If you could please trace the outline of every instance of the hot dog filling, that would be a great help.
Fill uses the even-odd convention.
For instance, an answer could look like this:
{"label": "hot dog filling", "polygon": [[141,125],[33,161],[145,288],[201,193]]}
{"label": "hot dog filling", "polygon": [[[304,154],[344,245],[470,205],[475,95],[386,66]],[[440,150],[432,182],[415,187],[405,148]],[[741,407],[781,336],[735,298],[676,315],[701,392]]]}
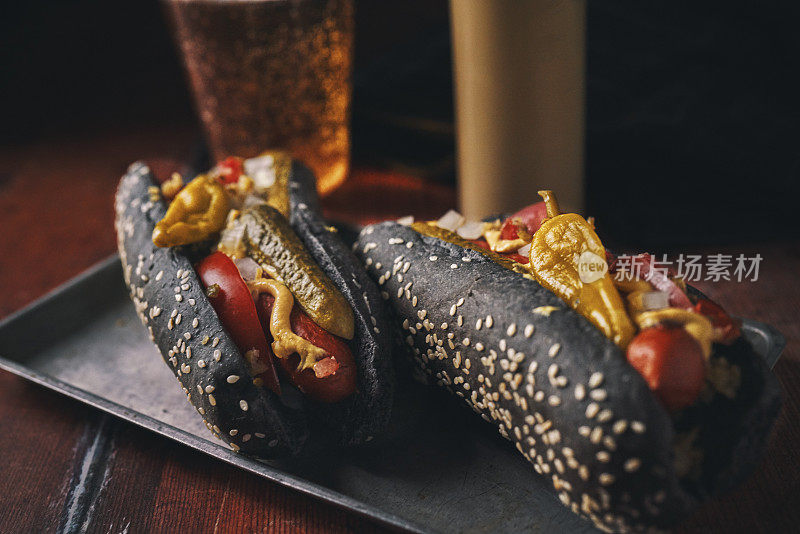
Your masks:
{"label": "hot dog filling", "polygon": [[[621,348],[629,364],[642,376],[654,395],[671,414],[675,432],[673,445],[676,473],[682,480],[699,479],[703,469],[704,453],[700,444],[702,413],[719,409],[720,403],[735,402],[742,383],[742,369],[728,357],[713,352],[713,345],[730,345],[740,337],[739,324],[714,302],[688,292],[686,285],[675,273],[656,269],[652,257],[646,253],[634,257],[641,268],[636,274],[626,271],[614,255],[607,253],[594,232],[594,221],[574,214],[560,214],[552,194],[544,191],[546,201],[533,204],[505,219],[486,222],[468,222],[456,212],[449,212],[438,221],[414,222],[412,218],[398,221],[424,235],[435,237],[478,252],[502,266],[523,276],[535,279],[583,315]],[[581,272],[580,259],[590,257],[603,269]],[[533,312],[548,315],[557,308],[539,307]]]}
{"label": "hot dog filling", "polygon": [[[278,362],[292,383],[311,397],[324,402],[338,402],[355,392],[355,368],[351,350],[339,337],[352,338],[354,329],[352,309],[336,287],[313,260],[288,224],[288,176],[291,160],[282,154],[266,154],[253,159],[228,158],[205,175],[201,175],[184,185],[180,177],[174,177],[162,187],[164,196],[172,200],[165,216],[156,226],[153,236],[155,245],[172,247],[207,242],[221,236],[216,246],[219,251],[202,261],[201,281],[204,270],[215,269],[216,276],[227,276],[245,283],[251,302],[215,297],[220,287],[207,287],[209,298],[224,326],[231,334],[259,384],[272,381],[268,375],[274,375],[273,358]],[[259,324],[261,311],[251,310],[254,301],[259,307],[262,292],[271,296],[269,319]],[[270,345],[259,348],[253,336],[241,331],[245,322],[250,330],[261,325]],[[285,365],[296,356],[298,362],[289,366]],[[281,389],[274,384],[269,388],[278,393]],[[243,324],[238,318],[248,318]]]}
{"label": "hot dog filling", "polygon": [[[479,223],[466,221],[458,212],[450,211],[438,220],[425,223],[406,221],[415,231],[478,251],[506,268],[535,279],[584,316],[624,351],[629,361],[645,379],[655,394],[669,410],[676,411],[689,407],[698,401],[702,388],[685,386],[686,382],[704,384],[729,398],[738,387],[738,367],[721,365],[710,358],[713,343],[729,344],[739,337],[738,324],[716,304],[704,298],[690,297],[685,290],[685,283],[673,273],[665,273],[654,268],[650,255],[636,256],[645,267],[635,277],[624,271],[614,256],[606,252],[594,231],[594,222],[573,214],[561,214],[552,192],[541,192],[546,200],[527,207],[505,219]],[[581,272],[583,257],[593,258],[603,269]]]}
{"label": "hot dog filling", "polygon": [[290,316],[294,302],[293,298],[286,286],[275,280],[261,278],[248,282],[248,286],[255,294],[266,292],[273,296],[275,300],[270,318],[269,329],[274,340],[271,346],[275,356],[282,359],[296,352],[300,357],[300,363],[297,371],[303,371],[307,369],[313,369],[316,363],[328,356],[324,350],[315,346],[291,331]]}

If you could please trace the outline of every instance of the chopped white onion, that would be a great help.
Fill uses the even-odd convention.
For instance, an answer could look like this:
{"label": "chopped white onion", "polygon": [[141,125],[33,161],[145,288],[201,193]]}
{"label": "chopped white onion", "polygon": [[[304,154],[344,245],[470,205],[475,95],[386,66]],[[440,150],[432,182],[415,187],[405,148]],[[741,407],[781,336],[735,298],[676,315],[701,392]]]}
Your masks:
{"label": "chopped white onion", "polygon": [[462,225],[458,228],[457,233],[460,237],[470,240],[477,239],[481,238],[483,233],[484,223],[479,221],[470,221]]}
{"label": "chopped white onion", "polygon": [[243,162],[243,167],[245,174],[252,178],[256,191],[263,191],[272,186],[275,182],[275,178],[274,159],[272,155],[264,155],[258,157],[247,159]]}
{"label": "chopped white onion", "polygon": [[240,249],[244,243],[245,231],[245,225],[240,224],[227,227],[227,228],[222,231],[218,248],[227,251],[235,251]]}
{"label": "chopped white onion", "polygon": [[244,201],[242,205],[243,209],[261,205],[267,204],[265,199],[259,195],[253,194],[248,194]]}
{"label": "chopped white onion", "polygon": [[414,217],[410,215],[401,218],[396,221],[399,224],[405,226],[410,226],[413,222],[414,224]]}
{"label": "chopped white onion", "polygon": [[454,210],[450,210],[442,216],[437,222],[437,225],[441,228],[454,232],[462,225],[464,224],[465,220],[461,214]]}
{"label": "chopped white onion", "polygon": [[654,310],[666,308],[669,306],[669,294],[662,291],[650,291],[642,294],[642,305],[645,310]]}
{"label": "chopped white onion", "polygon": [[528,243],[522,247],[519,248],[517,252],[520,255],[524,257],[528,257],[530,253],[531,247],[531,243]]}
{"label": "chopped white onion", "polygon": [[260,268],[258,264],[250,257],[246,257],[233,260],[240,274],[245,281],[251,281],[256,279],[258,271]]}

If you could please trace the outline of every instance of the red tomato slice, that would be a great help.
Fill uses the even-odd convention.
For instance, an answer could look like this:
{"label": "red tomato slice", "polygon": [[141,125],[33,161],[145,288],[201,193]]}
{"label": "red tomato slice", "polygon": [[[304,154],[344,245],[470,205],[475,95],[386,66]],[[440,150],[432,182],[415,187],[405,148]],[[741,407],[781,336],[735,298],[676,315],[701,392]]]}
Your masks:
{"label": "red tomato slice", "polygon": [[280,394],[280,387],[272,360],[273,354],[264,334],[255,305],[249,290],[232,260],[221,252],[215,252],[198,263],[196,269],[206,289],[213,285],[218,286],[219,290],[217,295],[209,299],[220,320],[243,355],[250,350],[256,349],[260,356],[259,360],[269,368],[259,376],[264,382],[265,386],[277,394]]}
{"label": "red tomato slice", "polygon": [[512,241],[517,239],[520,237],[519,233],[521,229],[525,229],[527,231],[525,223],[520,220],[509,217],[502,223],[500,237],[503,240],[507,240]]}
{"label": "red tomato slice", "polygon": [[695,311],[703,315],[710,320],[715,332],[715,340],[724,344],[730,344],[738,338],[741,334],[740,326],[741,322],[732,318],[722,307],[709,299],[703,298],[699,298],[694,307]]}
{"label": "red tomato slice", "polygon": [[[295,354],[283,359],[277,359],[280,365],[295,386],[311,398],[322,402],[333,403],[341,401],[353,394],[356,389],[356,370],[354,358],[347,344],[340,338],[324,330],[310,319],[298,306],[294,306],[290,316],[291,327],[293,332],[314,345],[326,351],[328,357],[318,361],[314,368],[298,372],[299,355]],[[269,321],[275,299],[269,293],[263,293],[259,296],[257,307],[263,330],[269,333]]]}
{"label": "red tomato slice", "polygon": [[547,212],[545,202],[537,202],[526,207],[511,215],[508,219],[519,219],[526,225],[528,232],[532,235],[536,232],[543,222],[547,217]]}
{"label": "red tomato slice", "polygon": [[220,180],[225,184],[231,184],[236,183],[243,172],[243,162],[241,158],[230,156],[218,164],[218,167],[220,171]]}
{"label": "red tomato slice", "polygon": [[512,260],[522,264],[528,264],[529,262],[529,258],[521,255],[517,253],[504,253],[506,254],[502,254]]}
{"label": "red tomato slice", "polygon": [[485,239],[481,238],[476,240],[471,240],[472,243],[486,250],[491,250],[491,249],[489,245]]}

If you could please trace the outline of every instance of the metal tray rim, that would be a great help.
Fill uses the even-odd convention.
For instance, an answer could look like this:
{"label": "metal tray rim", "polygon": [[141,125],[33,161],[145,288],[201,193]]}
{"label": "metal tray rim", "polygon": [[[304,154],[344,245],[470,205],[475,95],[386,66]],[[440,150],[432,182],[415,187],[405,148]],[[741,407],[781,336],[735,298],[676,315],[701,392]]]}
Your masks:
{"label": "metal tray rim", "polygon": [[[410,521],[297,476],[290,475],[263,462],[238,454],[227,448],[189,433],[122,405],[108,400],[63,381],[35,371],[0,354],[0,368],[42,386],[79,401],[167,438],[177,441],[191,448],[278,484],[353,512],[389,527],[410,532],[422,533],[430,531]],[[120,260],[118,255],[114,254],[92,266],[19,310],[0,320],[0,329],[4,328],[42,306],[65,289],[84,282],[99,272],[109,268]]]}

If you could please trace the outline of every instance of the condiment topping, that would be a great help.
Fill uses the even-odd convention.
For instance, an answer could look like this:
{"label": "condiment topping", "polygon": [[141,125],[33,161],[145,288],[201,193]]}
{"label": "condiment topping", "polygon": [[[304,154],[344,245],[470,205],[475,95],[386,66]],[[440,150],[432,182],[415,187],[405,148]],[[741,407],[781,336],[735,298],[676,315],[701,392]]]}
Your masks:
{"label": "condiment topping", "polygon": [[316,363],[326,357],[326,352],[297,335],[291,330],[290,316],[294,302],[292,295],[286,286],[276,280],[260,278],[247,283],[248,287],[254,293],[267,292],[275,298],[270,318],[269,329],[274,341],[270,344],[274,353],[278,358],[284,359],[294,353],[300,354],[300,361],[297,370],[301,371],[313,368]]}
{"label": "condiment topping", "polygon": [[[245,254],[254,259],[268,275],[284,284],[300,306],[314,322],[329,332],[345,339],[352,339],[354,332],[354,319],[352,308],[338,289],[315,262],[287,221],[276,209],[266,205],[260,205],[243,211],[237,219],[231,221],[225,232],[243,232]],[[225,252],[241,252],[241,250],[230,251],[223,248]]]}
{"label": "condiment topping", "polygon": [[440,227],[436,223],[418,222],[414,222],[410,225],[413,230],[419,233],[430,237],[434,237],[442,240],[480,253],[504,267],[508,269],[526,276],[530,276],[525,266],[506,257],[494,252],[483,246],[477,243],[464,239],[454,232]]}
{"label": "condiment topping", "polygon": [[[276,360],[296,387],[311,399],[328,403],[338,402],[352,395],[357,390],[357,370],[352,352],[342,339],[324,330],[315,323],[295,305],[290,314],[291,330],[298,336],[324,351],[328,355],[314,364],[313,369],[299,370],[300,356],[293,353],[286,358]],[[267,291],[257,297],[257,306],[261,322],[265,331],[269,331],[275,299]]]}
{"label": "condiment topping", "polygon": [[204,175],[200,175],[184,187],[175,197],[162,220],[157,223],[154,229],[152,238],[155,245],[161,247],[170,247],[184,245],[199,242],[209,238],[216,234],[224,227],[230,206],[227,196],[221,184],[217,181]]}
{"label": "condiment topping", "polygon": [[275,370],[272,364],[272,354],[259,320],[258,313],[248,288],[241,277],[234,263],[222,253],[216,252],[202,260],[195,268],[205,288],[211,304],[223,325],[240,351],[249,362],[251,372],[265,383],[275,393],[280,394],[280,388]]}
{"label": "condiment topping", "polygon": [[[229,156],[206,175],[200,175],[185,186],[177,173],[159,189],[154,187],[151,192],[152,201],[173,199],[164,217],[154,228],[153,243],[161,247],[181,246],[206,240],[221,232],[218,250],[199,263],[197,268],[213,307],[245,357],[256,381],[279,393],[279,387],[272,362],[273,351],[294,383],[311,397],[324,402],[338,402],[356,391],[356,371],[352,352],[341,338],[352,339],[354,332],[353,311],[344,297],[311,257],[286,220],[289,214],[289,181],[292,165],[291,156],[281,152],[270,152],[248,160]],[[267,329],[273,339],[270,347],[263,335]],[[253,292],[261,308],[255,313]],[[263,278],[265,272],[273,279]]]}
{"label": "condiment topping", "polygon": [[[714,302],[704,298],[689,299],[684,281],[671,271],[657,268],[650,253],[631,257],[631,264],[637,267],[637,277],[630,274],[621,260],[605,250],[595,232],[593,219],[586,220],[576,214],[560,214],[552,191],[540,191],[545,201],[526,207],[503,221],[471,223],[452,210],[433,223],[405,222],[418,232],[479,252],[502,266],[536,280],[568,303],[623,349],[627,347],[627,358],[645,379],[664,405],[671,410],[677,410],[695,403],[707,379],[723,394],[732,398],[739,385],[738,374],[719,372],[722,366],[709,360],[713,343],[731,343],[740,336],[739,324]],[[545,305],[532,311],[547,316],[558,308]]]}
{"label": "condiment topping", "polygon": [[583,282],[580,270],[586,263],[586,253],[590,253],[595,263],[605,265],[605,250],[599,238],[587,221],[577,214],[560,214],[556,201],[551,191],[540,192],[547,205],[548,217],[534,235],[530,251],[530,270],[541,285],[552,291],[589,320],[609,338],[622,348],[626,347],[636,331],[626,313],[625,307],[609,273],[602,273],[595,269],[589,282]]}

